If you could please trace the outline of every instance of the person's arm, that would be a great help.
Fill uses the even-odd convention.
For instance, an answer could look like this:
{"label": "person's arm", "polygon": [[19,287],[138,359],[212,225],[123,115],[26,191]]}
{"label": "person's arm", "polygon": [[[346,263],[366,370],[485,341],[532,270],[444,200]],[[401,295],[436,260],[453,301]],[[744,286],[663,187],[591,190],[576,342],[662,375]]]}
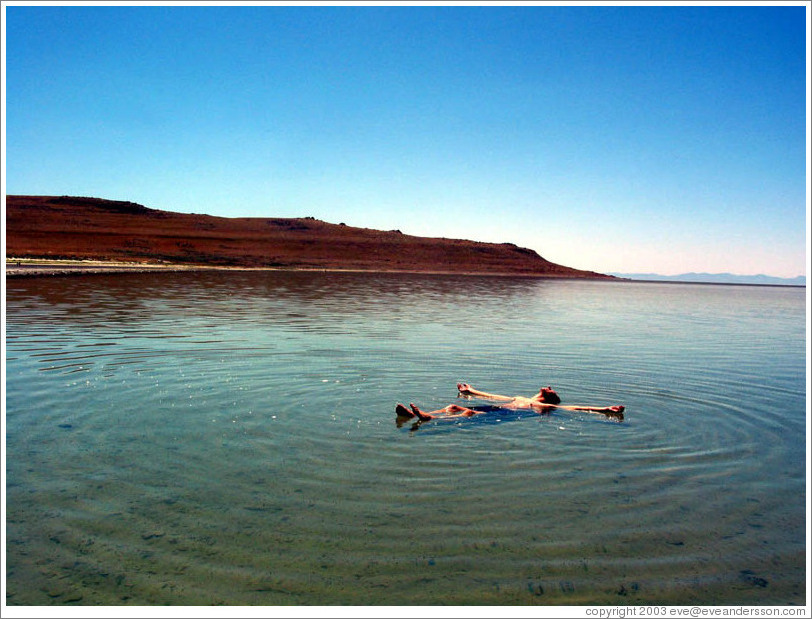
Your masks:
{"label": "person's arm", "polygon": [[614,406],[604,407],[574,406],[558,405],[554,407],[566,410],[590,412],[622,416],[622,414],[625,410],[625,406],[620,405]]}
{"label": "person's arm", "polygon": [[469,395],[481,398],[502,401],[511,401],[515,399],[514,397],[505,396],[496,394],[493,394],[478,390],[466,383],[460,383],[457,385],[460,395]]}
{"label": "person's arm", "polygon": [[577,411],[600,412],[608,412],[621,407],[604,407],[582,406],[557,406],[560,408]]}

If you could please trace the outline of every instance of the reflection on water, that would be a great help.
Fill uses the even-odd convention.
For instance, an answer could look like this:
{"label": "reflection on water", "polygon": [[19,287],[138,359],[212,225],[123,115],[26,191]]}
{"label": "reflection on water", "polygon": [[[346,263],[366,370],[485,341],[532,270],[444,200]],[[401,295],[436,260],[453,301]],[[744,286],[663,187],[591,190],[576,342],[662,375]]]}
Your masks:
{"label": "reflection on water", "polygon": [[[563,281],[509,278],[312,273],[186,273],[9,280],[7,287],[7,550],[8,604],[415,604],[804,603],[805,313],[803,289]],[[433,410],[456,401],[455,384],[462,380],[499,393],[532,395],[541,385],[554,385],[567,404],[627,405],[623,424],[599,415],[558,410],[548,415],[499,410],[472,418],[397,427],[393,405],[400,400]]]}

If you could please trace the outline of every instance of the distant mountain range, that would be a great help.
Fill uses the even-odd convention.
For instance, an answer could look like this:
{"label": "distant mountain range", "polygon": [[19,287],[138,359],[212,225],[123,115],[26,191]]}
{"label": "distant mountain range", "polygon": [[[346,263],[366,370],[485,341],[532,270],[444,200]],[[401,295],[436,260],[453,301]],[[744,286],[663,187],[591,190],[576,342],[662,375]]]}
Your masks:
{"label": "distant mountain range", "polygon": [[617,277],[635,280],[683,282],[765,285],[806,286],[806,276],[801,276],[790,278],[783,278],[764,275],[739,275],[728,273],[691,273],[669,276],[652,273],[607,273]]}

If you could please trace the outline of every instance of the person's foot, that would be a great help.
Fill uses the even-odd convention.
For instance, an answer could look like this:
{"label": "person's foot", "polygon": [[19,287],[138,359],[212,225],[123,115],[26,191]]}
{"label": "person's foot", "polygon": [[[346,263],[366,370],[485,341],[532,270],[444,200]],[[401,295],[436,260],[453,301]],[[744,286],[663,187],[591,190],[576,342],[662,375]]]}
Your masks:
{"label": "person's foot", "polygon": [[422,421],[433,419],[433,416],[422,411],[415,405],[412,403],[409,404],[415,416]]}
{"label": "person's foot", "polygon": [[396,416],[406,418],[412,418],[416,416],[412,411],[408,409],[402,404],[398,403],[396,406]]}

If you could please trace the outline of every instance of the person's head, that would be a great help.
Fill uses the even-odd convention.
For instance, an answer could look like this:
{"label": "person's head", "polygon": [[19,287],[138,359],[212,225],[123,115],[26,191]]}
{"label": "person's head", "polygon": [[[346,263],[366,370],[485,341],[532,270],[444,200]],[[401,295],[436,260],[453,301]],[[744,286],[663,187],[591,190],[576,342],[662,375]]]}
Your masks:
{"label": "person's head", "polygon": [[553,390],[551,386],[543,387],[539,390],[539,395],[541,402],[548,404],[559,404],[561,400],[557,393]]}

